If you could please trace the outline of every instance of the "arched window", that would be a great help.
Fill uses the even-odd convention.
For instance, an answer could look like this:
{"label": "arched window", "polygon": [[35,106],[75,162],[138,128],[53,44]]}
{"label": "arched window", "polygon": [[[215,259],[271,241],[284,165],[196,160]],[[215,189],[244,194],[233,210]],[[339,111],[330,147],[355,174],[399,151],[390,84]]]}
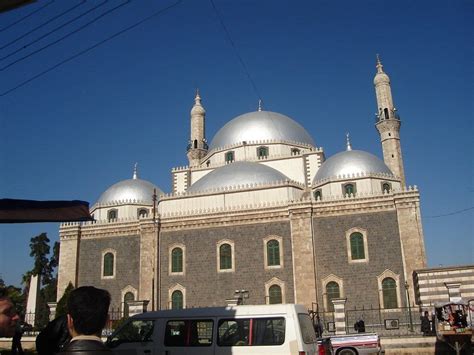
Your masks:
{"label": "arched window", "polygon": [[389,112],[387,108],[384,108],[384,113],[385,119],[389,119]]}
{"label": "arched window", "polygon": [[209,167],[211,163],[211,162],[209,159],[206,163],[206,166]]}
{"label": "arched window", "polygon": [[129,307],[128,302],[130,301],[134,301],[134,294],[131,292],[127,292],[124,296],[124,313],[124,317],[128,317],[129,315]]}
{"label": "arched window", "polygon": [[107,216],[108,221],[116,220],[118,217],[118,210],[114,209],[113,210],[109,210]]}
{"label": "arched window", "polygon": [[171,309],[183,309],[183,294],[181,291],[177,290],[173,292],[171,298]]}
{"label": "arched window", "polygon": [[183,272],[183,250],[180,248],[174,248],[171,253],[172,262],[171,263],[171,272]]}
{"label": "arched window", "polygon": [[281,304],[282,302],[282,291],[280,286],[278,285],[271,285],[269,289],[269,304]]}
{"label": "arched window", "polygon": [[221,270],[232,269],[232,249],[231,245],[227,244],[222,244],[219,249],[219,262],[220,268]]}
{"label": "arched window", "polygon": [[230,163],[234,161],[235,157],[234,159],[234,152],[232,151],[228,151],[230,152],[225,153],[225,161],[226,163]]}
{"label": "arched window", "polygon": [[397,288],[396,281],[392,278],[388,277],[384,279],[383,278],[382,285],[383,305],[385,309],[391,309],[396,308],[398,307],[397,298]]}
{"label": "arched window", "polygon": [[356,191],[355,186],[355,184],[350,183],[343,185],[343,189],[344,195],[355,195]]}
{"label": "arched window", "polygon": [[366,259],[365,258],[364,239],[362,234],[358,232],[357,232],[350,234],[350,240],[351,256],[352,260]]}
{"label": "arched window", "polygon": [[103,276],[105,277],[109,277],[114,276],[114,254],[111,252],[107,252],[103,257]]}
{"label": "arched window", "polygon": [[278,241],[274,239],[273,239],[267,242],[267,265],[270,266],[276,266],[280,265],[280,246]]}
{"label": "arched window", "polygon": [[314,193],[314,198],[317,200],[321,200],[322,198],[322,191],[320,190],[315,190]]}
{"label": "arched window", "polygon": [[141,208],[143,209],[138,209],[138,217],[140,218],[144,218],[148,217],[148,209],[147,209]]}
{"label": "arched window", "polygon": [[260,159],[268,157],[269,153],[269,151],[268,147],[264,146],[262,146],[257,148],[257,157]]}
{"label": "arched window", "polygon": [[294,155],[299,155],[300,153],[300,149],[296,148],[292,148],[291,150],[291,154]]}
{"label": "arched window", "polygon": [[334,312],[334,306],[332,300],[335,299],[340,298],[340,289],[338,283],[332,281],[326,284],[326,295],[328,311]]}
{"label": "arched window", "polygon": [[385,193],[389,193],[391,189],[391,185],[388,183],[386,182],[382,184],[382,192]]}
{"label": "arched window", "polygon": [[194,148],[197,148],[198,146],[198,141],[196,140],[194,140]]}

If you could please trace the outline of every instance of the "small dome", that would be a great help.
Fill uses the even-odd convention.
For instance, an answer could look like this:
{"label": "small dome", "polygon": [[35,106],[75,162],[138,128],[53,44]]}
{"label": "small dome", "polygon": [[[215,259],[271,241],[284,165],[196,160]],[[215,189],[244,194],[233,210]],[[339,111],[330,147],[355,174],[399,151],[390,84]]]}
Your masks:
{"label": "small dome", "polygon": [[199,90],[198,92],[197,90],[195,98],[195,103],[192,108],[190,112],[191,116],[198,115],[205,115],[206,112],[204,108],[201,103],[201,98],[199,94]]}
{"label": "small dome", "polygon": [[390,80],[387,74],[383,72],[379,73],[377,73],[374,78],[374,85],[376,85],[379,83],[385,83],[390,84]]}
{"label": "small dome", "polygon": [[164,193],[153,184],[147,181],[136,178],[121,181],[108,188],[100,197],[97,202],[97,204],[108,204],[121,201],[134,201],[146,204],[153,204],[153,198],[154,188],[158,197],[159,196]]}
{"label": "small dome", "polygon": [[350,176],[353,174],[385,174],[393,176],[393,174],[384,162],[374,155],[364,151],[356,150],[350,150],[338,153],[326,160],[321,166],[317,172],[313,180],[313,185],[322,180],[331,178],[340,177],[343,175]]}
{"label": "small dome", "polygon": [[216,134],[210,143],[209,150],[243,142],[257,141],[276,140],[288,141],[296,143],[303,143],[315,146],[313,139],[302,126],[292,119],[284,115],[278,113],[267,111],[256,111],[241,115],[233,119],[223,126]]}
{"label": "small dome", "polygon": [[208,190],[229,187],[234,187],[240,185],[274,183],[272,182],[284,181],[289,178],[277,170],[262,164],[253,162],[247,162],[241,161],[232,163],[216,169],[204,176],[189,187],[188,192],[202,192]]}

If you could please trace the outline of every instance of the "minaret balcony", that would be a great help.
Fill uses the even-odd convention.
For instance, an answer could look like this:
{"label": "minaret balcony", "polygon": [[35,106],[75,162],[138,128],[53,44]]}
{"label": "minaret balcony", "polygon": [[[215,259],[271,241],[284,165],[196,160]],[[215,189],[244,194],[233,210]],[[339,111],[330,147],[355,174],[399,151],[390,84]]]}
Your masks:
{"label": "minaret balcony", "polygon": [[393,111],[387,116],[385,112],[381,111],[380,114],[376,114],[375,117],[375,122],[378,123],[378,122],[391,119],[400,121],[401,120],[399,115],[397,111]]}

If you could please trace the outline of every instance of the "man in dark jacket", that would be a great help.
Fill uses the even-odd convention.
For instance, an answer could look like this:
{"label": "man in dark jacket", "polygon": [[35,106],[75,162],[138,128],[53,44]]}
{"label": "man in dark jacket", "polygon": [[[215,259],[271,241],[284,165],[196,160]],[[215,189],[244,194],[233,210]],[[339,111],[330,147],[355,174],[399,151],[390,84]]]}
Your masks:
{"label": "man in dark jacket", "polygon": [[70,335],[73,337],[70,342],[59,354],[96,355],[102,355],[113,352],[104,346],[100,337],[101,333],[106,323],[111,298],[109,293],[105,290],[96,288],[91,286],[83,286],[72,291],[67,302],[68,311],[67,318],[67,323]]}
{"label": "man in dark jacket", "polygon": [[53,355],[61,351],[69,342],[71,338],[68,330],[67,321],[67,315],[63,315],[51,321],[47,324],[46,328],[42,330],[39,334],[36,339],[36,350],[39,355]]}

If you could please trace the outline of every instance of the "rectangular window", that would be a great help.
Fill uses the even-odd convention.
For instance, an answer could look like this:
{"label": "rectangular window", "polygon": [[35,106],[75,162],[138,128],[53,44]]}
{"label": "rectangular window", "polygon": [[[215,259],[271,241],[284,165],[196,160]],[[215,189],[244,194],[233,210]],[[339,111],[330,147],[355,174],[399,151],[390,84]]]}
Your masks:
{"label": "rectangular window", "polygon": [[212,345],[212,338],[213,320],[173,320],[167,322],[165,332],[165,346],[172,347],[191,347],[208,346]]}
{"label": "rectangular window", "polygon": [[263,346],[282,345],[285,340],[285,319],[282,317],[276,317],[272,318],[238,319],[227,319],[219,321],[218,330],[218,346]]}
{"label": "rectangular window", "polygon": [[278,318],[264,318],[252,319],[252,334],[251,345],[259,346],[282,345],[285,340],[285,320],[282,316]]}
{"label": "rectangular window", "polygon": [[218,326],[218,340],[217,342],[219,346],[249,346],[249,339],[250,319],[225,319],[219,321]]}

